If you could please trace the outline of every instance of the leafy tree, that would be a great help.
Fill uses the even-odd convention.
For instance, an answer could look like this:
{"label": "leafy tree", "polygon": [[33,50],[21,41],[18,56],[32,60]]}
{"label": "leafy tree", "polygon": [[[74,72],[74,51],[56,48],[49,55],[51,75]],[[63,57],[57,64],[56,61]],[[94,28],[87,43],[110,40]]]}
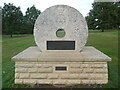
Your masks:
{"label": "leafy tree", "polygon": [[90,29],[94,29],[92,30],[96,29],[96,26],[95,19],[92,13],[92,9],[89,13],[89,14],[90,15],[85,17],[88,25],[89,30]]}
{"label": "leafy tree", "polygon": [[118,28],[119,25],[118,24],[119,20],[118,22],[119,18],[119,15],[118,17],[119,13],[118,12],[120,8],[118,7],[117,3],[111,2],[107,3],[109,2],[95,2],[92,4],[92,8],[94,9],[90,10],[89,14],[86,18],[86,19],[88,23],[90,29],[93,24],[93,27],[91,28],[95,28],[94,27],[99,29],[103,29],[102,30],[103,33],[105,28],[106,29]]}
{"label": "leafy tree", "polygon": [[120,1],[118,2],[116,2],[115,5],[116,13],[115,11],[116,16],[116,20],[115,24],[116,22],[116,27],[120,29]]}
{"label": "leafy tree", "polygon": [[31,31],[29,32],[32,33],[34,25],[35,22],[38,16],[40,15],[41,11],[37,9],[36,8],[33,4],[33,6],[29,8],[27,8],[26,15],[25,14],[24,18],[27,28],[26,27],[26,31],[27,29]]}
{"label": "leafy tree", "polygon": [[11,38],[13,34],[18,33],[19,33],[20,27],[20,26],[22,22],[23,15],[20,9],[20,7],[17,7],[10,3],[6,4],[7,3],[4,3],[4,7],[2,9],[2,17],[3,25],[2,23],[3,27],[3,35],[4,33],[10,35],[11,35]]}
{"label": "leafy tree", "polygon": [[0,7],[0,36],[2,33],[2,7]]}

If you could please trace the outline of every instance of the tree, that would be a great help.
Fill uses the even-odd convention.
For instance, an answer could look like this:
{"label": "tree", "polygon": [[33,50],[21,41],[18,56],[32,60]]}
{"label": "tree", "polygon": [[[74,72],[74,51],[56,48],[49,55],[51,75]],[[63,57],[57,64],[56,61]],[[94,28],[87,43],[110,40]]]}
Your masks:
{"label": "tree", "polygon": [[85,17],[88,25],[89,30],[90,29],[94,29],[92,30],[96,29],[96,26],[95,19],[92,13],[92,9],[89,13],[89,14],[90,15]]}
{"label": "tree", "polygon": [[89,27],[93,25],[95,28],[102,29],[102,31],[103,33],[105,28],[106,29],[118,28],[119,25],[118,24],[119,20],[118,22],[119,18],[119,15],[118,17],[119,13],[116,11],[118,10],[118,6],[117,3],[111,2],[107,3],[109,2],[95,2],[92,4],[92,8],[94,9],[90,10],[89,14],[86,18],[86,19],[88,23]]}
{"label": "tree", "polygon": [[20,7],[17,7],[10,3],[6,4],[7,3],[4,3],[4,7],[2,9],[2,17],[3,25],[2,23],[3,27],[3,33],[10,35],[11,35],[11,38],[13,34],[18,33],[19,33],[20,29],[20,26],[22,22],[23,16],[22,11],[21,13]]}
{"label": "tree", "polygon": [[115,5],[116,10],[115,15],[116,13],[116,27],[120,29],[120,1],[115,3],[116,7]]}
{"label": "tree", "polygon": [[29,32],[32,33],[34,25],[35,22],[38,16],[40,15],[41,11],[37,9],[36,8],[33,4],[33,6],[29,8],[27,8],[26,15],[24,17],[26,25],[25,23],[26,27],[27,25],[26,31],[27,29],[31,31]]}

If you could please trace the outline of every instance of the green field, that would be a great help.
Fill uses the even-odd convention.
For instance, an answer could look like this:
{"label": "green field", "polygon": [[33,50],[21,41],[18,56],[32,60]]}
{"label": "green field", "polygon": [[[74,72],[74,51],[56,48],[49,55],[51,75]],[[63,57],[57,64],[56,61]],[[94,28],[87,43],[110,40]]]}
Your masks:
{"label": "green field", "polygon": [[[98,31],[94,30],[96,31],[90,31],[89,34],[88,41],[86,45],[86,46],[90,45],[88,46],[93,46],[98,49],[112,58],[112,61],[108,63],[109,77],[109,83],[105,85],[102,85],[103,87],[108,88],[117,88],[118,86],[118,31],[116,30],[102,32]],[[17,38],[17,36],[15,36],[11,38],[9,37],[11,36],[3,36],[2,58],[2,76],[3,84],[3,88],[18,87],[31,87],[28,85],[15,85],[14,82],[14,73],[15,65],[14,61],[11,60],[11,56],[12,57],[22,51],[30,46],[34,46],[37,44],[35,44],[33,35],[24,35],[24,37],[21,37],[20,34]]]}

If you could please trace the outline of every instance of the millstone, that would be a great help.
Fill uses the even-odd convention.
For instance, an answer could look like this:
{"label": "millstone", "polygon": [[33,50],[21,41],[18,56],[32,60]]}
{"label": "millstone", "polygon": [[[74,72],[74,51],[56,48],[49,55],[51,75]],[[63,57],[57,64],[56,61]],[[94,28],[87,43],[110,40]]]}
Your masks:
{"label": "millstone", "polygon": [[[35,41],[40,50],[43,51],[47,50],[47,41],[75,41],[75,50],[79,50],[78,51],[82,50],[82,49],[86,43],[88,35],[88,29],[87,24],[84,18],[80,12],[72,7],[65,5],[56,5],[46,9],[45,11],[40,14],[35,23],[34,29],[34,33]],[[63,35],[60,37],[56,34],[61,30],[63,30]]]}

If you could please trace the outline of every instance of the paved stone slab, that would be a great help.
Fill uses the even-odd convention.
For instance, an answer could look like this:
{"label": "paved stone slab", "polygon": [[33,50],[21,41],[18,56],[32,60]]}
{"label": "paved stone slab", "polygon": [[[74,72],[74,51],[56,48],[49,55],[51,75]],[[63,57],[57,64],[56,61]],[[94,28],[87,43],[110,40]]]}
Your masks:
{"label": "paved stone slab", "polygon": [[78,62],[83,61],[91,61],[89,62],[94,61],[102,62],[106,61],[104,62],[109,61],[111,61],[111,58],[106,55],[100,51],[95,48],[90,46],[87,46],[83,48],[82,52],[78,52],[73,50],[60,50],[62,51],[58,50],[60,51],[54,50],[56,51],[49,50],[41,53],[38,48],[39,47],[30,47],[20,53],[12,58],[13,60],[18,61],[35,61],[33,62],[38,61],[44,62],[47,61],[52,62],[56,61],[61,62],[69,61],[71,62],[80,61]]}

